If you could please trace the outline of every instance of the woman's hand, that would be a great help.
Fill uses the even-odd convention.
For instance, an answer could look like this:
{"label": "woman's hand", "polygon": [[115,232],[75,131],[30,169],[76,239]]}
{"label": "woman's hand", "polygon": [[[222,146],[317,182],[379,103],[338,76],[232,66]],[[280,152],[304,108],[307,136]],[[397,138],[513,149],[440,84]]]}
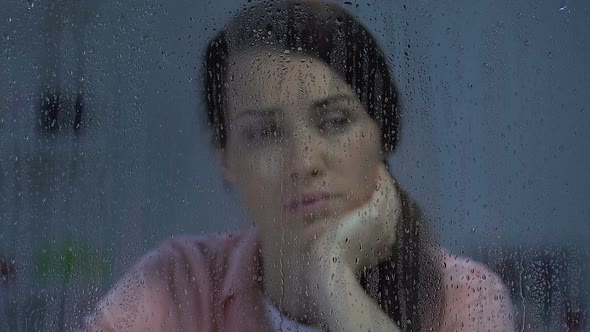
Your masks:
{"label": "woman's hand", "polygon": [[401,203],[391,176],[382,164],[379,169],[377,189],[368,203],[335,222],[335,226],[317,239],[310,254],[310,265],[307,270],[308,287],[314,290],[311,294],[314,305],[331,330],[356,331],[400,331],[396,325],[366,293],[355,277],[359,269],[377,264],[391,255],[391,249],[395,241],[396,225],[399,219]]}
{"label": "woman's hand", "polygon": [[312,254],[319,262],[330,256],[327,262],[342,264],[352,269],[355,273],[364,267],[374,266],[391,255],[391,249],[394,244],[396,236],[396,227],[401,209],[401,202],[392,177],[383,164],[378,167],[378,179],[375,191],[369,201],[361,207],[349,213],[334,222],[334,226],[315,241],[312,250]]}

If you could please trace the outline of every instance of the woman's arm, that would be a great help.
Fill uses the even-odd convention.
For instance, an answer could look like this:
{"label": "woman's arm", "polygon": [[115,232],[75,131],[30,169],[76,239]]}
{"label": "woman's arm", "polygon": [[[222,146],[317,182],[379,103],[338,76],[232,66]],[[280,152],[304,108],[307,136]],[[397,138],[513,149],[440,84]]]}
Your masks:
{"label": "woman's arm", "polygon": [[166,320],[166,311],[163,307],[169,302],[165,292],[157,293],[151,291],[152,284],[146,281],[145,271],[144,267],[138,264],[117,283],[103,299],[98,303],[94,312],[85,318],[83,331],[87,332],[102,331],[160,331],[156,328]]}
{"label": "woman's arm", "polygon": [[165,240],[159,247],[145,255],[135,265],[110,291],[99,303],[93,313],[85,318],[85,331],[186,331],[188,327],[197,325],[203,331],[214,330],[214,324],[210,318],[213,311],[211,277],[209,268],[210,257],[204,254],[202,250],[206,245],[204,240],[198,241],[190,236]]}
{"label": "woman's arm", "polygon": [[401,331],[398,327],[371,297],[366,293],[356,277],[357,272],[364,267],[374,266],[389,257],[391,248],[395,242],[396,226],[400,216],[401,202],[390,174],[383,165],[379,171],[379,182],[371,200],[364,206],[338,221],[333,229],[317,240],[312,251],[311,267],[309,270],[308,281],[310,288],[318,290],[312,296],[324,320],[332,330],[341,331]]}
{"label": "woman's arm", "polygon": [[320,314],[329,327],[331,331],[401,331],[398,327],[379,306],[364,290],[358,281],[353,270],[332,257],[337,257],[337,252],[317,268],[318,272],[315,276],[318,291],[315,295]]}

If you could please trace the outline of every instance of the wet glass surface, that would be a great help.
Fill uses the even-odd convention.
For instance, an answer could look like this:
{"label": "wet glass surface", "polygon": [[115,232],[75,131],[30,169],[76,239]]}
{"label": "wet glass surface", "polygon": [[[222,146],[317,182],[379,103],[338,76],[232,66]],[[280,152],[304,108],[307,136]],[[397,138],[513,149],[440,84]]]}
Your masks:
{"label": "wet glass surface", "polygon": [[[328,205],[338,211],[351,210],[372,187],[363,174],[374,168],[371,151],[379,145],[363,140],[372,127],[352,87],[321,61],[295,50],[254,51],[253,58],[235,58],[228,98],[233,112],[271,110],[273,116],[227,127],[241,139],[235,144],[228,173],[210,139],[202,76],[206,46],[235,16],[256,2],[224,1],[209,2],[29,1],[0,1],[0,185],[0,331],[74,330],[134,263],[171,236],[238,233],[250,228],[253,221],[283,217],[266,213],[282,203],[295,210],[318,211],[325,207],[313,193],[305,197],[305,166],[321,173],[322,159],[313,152],[332,153],[337,161],[324,180],[317,180],[323,190],[340,188],[343,200]],[[418,206],[438,245],[455,254],[484,264],[502,280],[514,305],[513,321],[518,330],[587,330],[590,301],[588,267],[590,224],[588,167],[590,66],[590,5],[582,2],[525,2],[503,1],[485,4],[467,1],[417,2],[416,1],[335,2],[367,27],[381,47],[399,98],[401,128],[396,149],[386,157],[396,182]],[[282,244],[292,228],[285,222],[263,226]],[[277,173],[279,182],[263,183],[253,176]],[[316,103],[335,91],[345,95],[340,101]],[[376,282],[366,275],[366,293],[376,292]],[[291,189],[294,196],[279,196]],[[335,174],[351,182],[338,182]],[[280,182],[282,191],[271,191]],[[321,160],[319,166],[304,163]]]}

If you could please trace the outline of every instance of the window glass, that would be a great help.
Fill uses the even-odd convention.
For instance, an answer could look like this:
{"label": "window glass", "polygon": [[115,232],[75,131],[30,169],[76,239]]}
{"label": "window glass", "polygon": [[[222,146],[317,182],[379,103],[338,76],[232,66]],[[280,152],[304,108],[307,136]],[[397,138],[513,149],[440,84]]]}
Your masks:
{"label": "window glass", "polygon": [[[321,330],[379,327],[452,329],[457,322],[446,312],[463,312],[466,319],[482,320],[473,329],[588,330],[590,211],[585,199],[590,196],[588,141],[590,70],[590,5],[584,2],[444,1],[211,1],[42,1],[0,2],[0,229],[0,331],[75,330],[85,327],[117,284],[134,296],[120,300],[126,303],[159,303],[160,309],[147,309],[152,317],[171,308],[189,308],[207,291],[215,301],[199,316],[180,309],[160,326],[185,330],[184,320],[207,321],[211,328],[232,327],[239,318],[219,309],[219,299],[235,298],[235,303],[258,304],[243,291],[261,288],[264,310],[233,306],[243,313],[261,312],[263,318],[251,318],[254,327],[277,318]],[[154,297],[159,285],[171,300]],[[244,256],[250,242],[259,250]],[[237,264],[245,256],[257,264]],[[238,273],[249,266],[248,276]]]}

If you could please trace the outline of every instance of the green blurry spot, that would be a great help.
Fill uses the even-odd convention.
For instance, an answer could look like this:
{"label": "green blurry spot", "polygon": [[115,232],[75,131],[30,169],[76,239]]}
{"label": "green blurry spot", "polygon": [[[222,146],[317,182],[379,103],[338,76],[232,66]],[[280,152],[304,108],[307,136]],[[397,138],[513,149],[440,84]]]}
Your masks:
{"label": "green blurry spot", "polygon": [[79,279],[83,281],[99,281],[106,275],[110,273],[108,260],[97,249],[93,250],[90,246],[83,242],[72,240],[67,240],[56,246],[48,246],[37,254],[35,258],[36,270],[36,276],[38,279],[45,280],[57,278],[63,282],[69,282],[74,279]]}

